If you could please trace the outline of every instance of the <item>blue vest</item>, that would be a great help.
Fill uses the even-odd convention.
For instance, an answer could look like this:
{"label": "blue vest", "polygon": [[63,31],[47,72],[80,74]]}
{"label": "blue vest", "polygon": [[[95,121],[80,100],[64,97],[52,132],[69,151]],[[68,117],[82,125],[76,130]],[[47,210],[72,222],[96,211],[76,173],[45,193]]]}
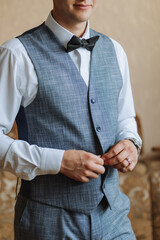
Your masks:
{"label": "blue vest", "polygon": [[[38,78],[38,92],[36,98],[30,105],[25,108],[21,108],[17,117],[17,121],[19,134],[19,138],[27,141],[31,144],[35,144],[41,147],[60,149],[66,150],[71,149],[83,150],[89,152],[99,155],[104,154],[115,142],[118,114],[118,101],[119,95],[122,85],[122,79],[114,47],[112,41],[107,37],[92,30],[90,30],[91,37],[97,35],[101,36],[93,49],[91,56],[90,75],[89,89],[86,85],[83,79],[66,50],[53,33],[48,27],[43,24],[42,25],[25,33],[18,37],[24,46],[35,68]],[[104,175],[95,180],[91,179],[89,183],[83,183],[75,181],[67,177],[60,173],[56,175],[48,175],[38,176],[31,181],[26,181],[22,180],[21,193],[34,200],[42,203],[64,208],[69,210],[86,213],[90,213],[98,204],[105,195],[111,208],[114,207],[114,202],[119,193],[118,175],[117,170],[110,167],[106,167],[106,171]]]}

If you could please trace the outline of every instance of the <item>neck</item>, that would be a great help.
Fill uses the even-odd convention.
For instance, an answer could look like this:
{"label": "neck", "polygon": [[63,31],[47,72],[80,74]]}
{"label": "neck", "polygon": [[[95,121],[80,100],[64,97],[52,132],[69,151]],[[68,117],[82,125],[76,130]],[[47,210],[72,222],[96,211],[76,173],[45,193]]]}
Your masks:
{"label": "neck", "polygon": [[86,30],[87,24],[86,20],[85,22],[74,22],[72,21],[71,23],[66,21],[67,20],[63,21],[63,19],[59,19],[56,15],[56,14],[53,9],[52,14],[52,15],[56,22],[64,28],[71,32],[76,36],[78,37],[82,37],[84,34]]}

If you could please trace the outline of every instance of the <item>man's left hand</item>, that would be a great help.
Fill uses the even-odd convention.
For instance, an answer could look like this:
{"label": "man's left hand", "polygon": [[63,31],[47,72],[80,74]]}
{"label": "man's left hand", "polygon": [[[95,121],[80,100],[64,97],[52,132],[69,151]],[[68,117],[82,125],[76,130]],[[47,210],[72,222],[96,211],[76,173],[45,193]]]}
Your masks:
{"label": "man's left hand", "polygon": [[119,141],[117,144],[116,144],[105,154],[102,157],[103,160],[105,165],[111,166],[115,168],[124,173],[132,171],[136,165],[138,161],[138,157],[137,150],[136,146],[129,140],[127,139]]}

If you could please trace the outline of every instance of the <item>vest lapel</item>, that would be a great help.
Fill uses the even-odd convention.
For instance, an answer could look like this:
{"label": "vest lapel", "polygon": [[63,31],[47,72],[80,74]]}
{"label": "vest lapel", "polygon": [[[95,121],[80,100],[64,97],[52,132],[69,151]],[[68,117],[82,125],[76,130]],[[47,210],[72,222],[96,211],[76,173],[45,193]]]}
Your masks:
{"label": "vest lapel", "polygon": [[73,83],[75,82],[73,81],[77,81],[81,82],[81,87],[85,90],[83,91],[88,91],[88,88],[83,78],[77,68],[75,64],[69,54],[69,53],[66,52],[66,48],[63,45],[51,30],[45,25],[44,26],[51,37],[53,40],[54,38],[54,43],[52,51],[57,51],[55,52],[59,54],[59,56],[63,55],[64,61],[69,63],[69,64],[71,67],[74,74],[72,75],[76,76],[75,75],[77,76],[76,79],[74,77],[74,79],[72,78]]}

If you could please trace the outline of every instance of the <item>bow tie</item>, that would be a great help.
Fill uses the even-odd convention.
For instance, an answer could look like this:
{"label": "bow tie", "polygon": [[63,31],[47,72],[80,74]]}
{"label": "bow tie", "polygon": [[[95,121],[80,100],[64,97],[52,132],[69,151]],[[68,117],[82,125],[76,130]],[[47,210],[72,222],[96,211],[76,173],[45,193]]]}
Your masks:
{"label": "bow tie", "polygon": [[93,47],[94,49],[95,44],[99,38],[99,36],[97,36],[84,40],[86,39],[81,39],[75,36],[74,35],[68,43],[67,46],[67,52],[69,52],[81,47],[85,48],[90,51],[92,51]]}

